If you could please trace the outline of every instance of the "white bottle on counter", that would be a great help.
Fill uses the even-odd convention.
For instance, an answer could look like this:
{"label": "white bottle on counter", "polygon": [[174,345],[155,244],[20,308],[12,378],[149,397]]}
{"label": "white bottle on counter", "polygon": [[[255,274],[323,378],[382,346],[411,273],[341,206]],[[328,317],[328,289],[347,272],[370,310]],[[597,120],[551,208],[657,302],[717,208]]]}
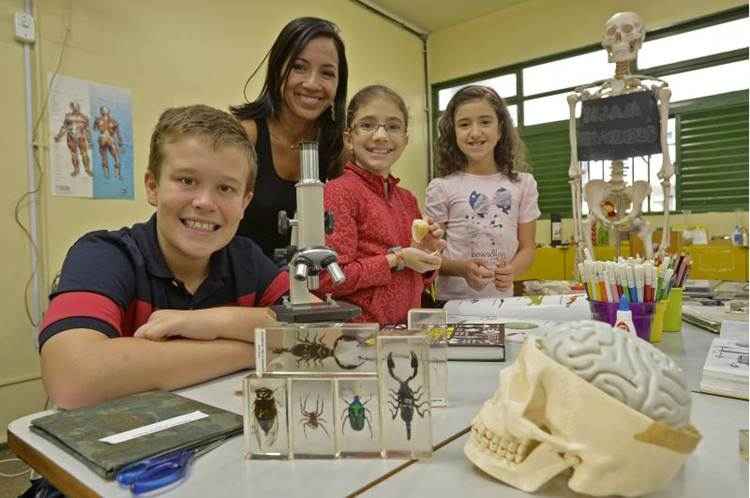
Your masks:
{"label": "white bottle on counter", "polygon": [[635,337],[637,337],[637,333],[632,318],[632,312],[630,311],[628,298],[623,294],[620,299],[615,322],[614,327],[622,330],[630,334]]}

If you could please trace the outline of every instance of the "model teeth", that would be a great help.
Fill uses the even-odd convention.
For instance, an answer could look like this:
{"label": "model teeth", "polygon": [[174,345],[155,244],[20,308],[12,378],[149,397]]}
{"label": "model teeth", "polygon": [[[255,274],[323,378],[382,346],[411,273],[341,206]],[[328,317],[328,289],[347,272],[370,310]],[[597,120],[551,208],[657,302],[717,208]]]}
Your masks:
{"label": "model teeth", "polygon": [[471,437],[475,444],[487,451],[496,455],[506,464],[512,467],[523,462],[527,457],[539,444],[539,442],[530,440],[522,440],[514,437],[508,434],[503,435],[499,435],[495,433],[481,423],[476,423],[472,428],[472,432]]}
{"label": "model teeth", "polygon": [[194,220],[185,220],[185,225],[190,228],[205,231],[213,231],[217,228],[215,224],[201,222]]}

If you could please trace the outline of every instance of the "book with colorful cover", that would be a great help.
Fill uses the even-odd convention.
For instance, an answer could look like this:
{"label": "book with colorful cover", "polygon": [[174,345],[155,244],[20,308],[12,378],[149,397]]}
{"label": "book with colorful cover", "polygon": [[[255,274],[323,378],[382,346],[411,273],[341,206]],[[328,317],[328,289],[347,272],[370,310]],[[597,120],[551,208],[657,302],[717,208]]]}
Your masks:
{"label": "book with colorful cover", "polygon": [[465,322],[454,325],[452,334],[448,341],[448,348],[447,355],[449,361],[505,361],[505,343],[504,338],[505,326],[501,323],[487,323]]}

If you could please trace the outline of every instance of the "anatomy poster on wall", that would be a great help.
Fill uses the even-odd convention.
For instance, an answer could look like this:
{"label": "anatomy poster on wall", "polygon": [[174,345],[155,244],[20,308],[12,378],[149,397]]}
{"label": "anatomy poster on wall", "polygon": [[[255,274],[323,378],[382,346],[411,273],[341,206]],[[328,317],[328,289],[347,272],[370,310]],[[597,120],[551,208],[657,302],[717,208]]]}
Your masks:
{"label": "anatomy poster on wall", "polygon": [[53,81],[51,72],[48,78],[51,83],[49,102],[50,136],[50,170],[51,188],[53,195],[74,197],[134,199],[133,166],[132,109],[130,90],[77,79],[57,74]]}

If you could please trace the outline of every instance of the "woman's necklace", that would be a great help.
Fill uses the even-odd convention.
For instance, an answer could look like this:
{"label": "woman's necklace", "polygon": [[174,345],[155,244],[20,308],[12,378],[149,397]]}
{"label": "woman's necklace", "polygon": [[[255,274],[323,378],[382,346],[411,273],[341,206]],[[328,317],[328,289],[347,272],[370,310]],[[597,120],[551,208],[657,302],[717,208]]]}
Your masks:
{"label": "woman's necklace", "polygon": [[271,141],[285,148],[289,148],[291,150],[299,150],[301,142],[315,141],[316,137],[307,138],[303,134],[299,139],[290,141],[286,141],[282,140],[274,130],[269,126],[270,135]]}

